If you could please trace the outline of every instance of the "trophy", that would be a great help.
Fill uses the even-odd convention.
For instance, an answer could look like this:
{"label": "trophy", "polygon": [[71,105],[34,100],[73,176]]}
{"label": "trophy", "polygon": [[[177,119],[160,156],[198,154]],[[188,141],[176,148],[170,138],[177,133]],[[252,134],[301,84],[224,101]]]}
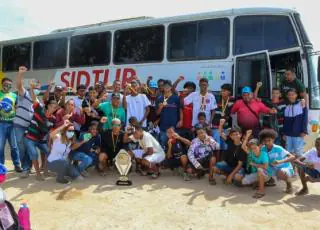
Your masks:
{"label": "trophy", "polygon": [[127,175],[131,167],[131,156],[123,149],[119,151],[119,152],[115,158],[115,164],[120,174],[119,180],[117,180],[116,185],[124,185],[128,186],[132,185],[132,181],[127,177]]}

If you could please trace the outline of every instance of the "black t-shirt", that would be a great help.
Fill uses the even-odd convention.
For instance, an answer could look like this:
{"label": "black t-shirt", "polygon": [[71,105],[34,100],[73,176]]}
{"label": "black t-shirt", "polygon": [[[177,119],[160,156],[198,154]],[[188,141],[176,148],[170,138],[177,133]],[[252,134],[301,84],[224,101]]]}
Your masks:
{"label": "black t-shirt", "polygon": [[227,142],[228,147],[224,155],[224,160],[228,165],[232,167],[236,167],[239,161],[245,163],[246,159],[246,154],[241,147],[241,143],[240,145],[235,145],[231,139],[227,139],[226,144]]}
{"label": "black t-shirt", "polygon": [[[182,155],[186,154],[186,149],[183,144],[183,143],[179,142],[181,141],[177,141],[173,144],[172,145],[171,153],[174,159],[175,158],[180,158]],[[165,147],[165,152],[167,153],[168,148],[168,144],[166,144]]]}
{"label": "black t-shirt", "polygon": [[117,154],[120,150],[124,148],[124,144],[123,140],[124,138],[124,133],[122,132],[117,136],[113,135],[111,130],[106,130],[108,131],[103,132],[101,136],[102,138],[101,146],[102,150],[102,152],[106,153],[108,155],[109,159],[113,159]]}

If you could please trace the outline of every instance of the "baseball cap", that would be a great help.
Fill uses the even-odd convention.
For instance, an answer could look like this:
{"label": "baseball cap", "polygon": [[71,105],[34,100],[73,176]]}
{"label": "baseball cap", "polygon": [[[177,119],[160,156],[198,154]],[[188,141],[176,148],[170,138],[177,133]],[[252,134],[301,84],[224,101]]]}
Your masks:
{"label": "baseball cap", "polygon": [[152,88],[158,88],[157,82],[155,81],[150,81],[149,83],[149,87]]}
{"label": "baseball cap", "polygon": [[255,138],[253,139],[252,139],[247,143],[250,145],[259,145],[259,140]]}
{"label": "baseball cap", "polygon": [[172,82],[169,80],[165,80],[163,83],[164,88],[166,86],[172,87]]}
{"label": "baseball cap", "polygon": [[244,95],[242,94],[252,93],[252,91],[250,87],[246,86],[242,88],[241,94]]}
{"label": "baseball cap", "polygon": [[120,98],[120,93],[112,93],[111,98]]}
{"label": "baseball cap", "polygon": [[56,85],[55,87],[55,91],[56,90],[62,91],[64,87],[60,85]]}

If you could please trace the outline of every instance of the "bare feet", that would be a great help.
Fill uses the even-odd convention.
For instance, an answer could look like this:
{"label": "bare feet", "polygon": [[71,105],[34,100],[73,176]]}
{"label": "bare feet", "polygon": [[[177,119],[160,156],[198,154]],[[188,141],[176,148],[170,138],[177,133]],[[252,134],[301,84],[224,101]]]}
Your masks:
{"label": "bare feet", "polygon": [[300,196],[305,195],[309,193],[308,188],[302,188],[302,189],[295,194],[295,195]]}

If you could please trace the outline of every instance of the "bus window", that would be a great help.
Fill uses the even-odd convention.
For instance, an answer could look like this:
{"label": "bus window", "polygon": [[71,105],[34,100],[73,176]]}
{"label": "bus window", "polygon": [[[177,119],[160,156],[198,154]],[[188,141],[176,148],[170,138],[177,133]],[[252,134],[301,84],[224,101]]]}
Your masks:
{"label": "bus window", "polygon": [[2,62],[3,65],[2,68],[3,71],[17,71],[20,65],[21,66],[26,66],[29,70],[30,66],[30,59],[31,47],[31,43],[24,43],[22,44],[18,44],[5,46],[3,47]]}
{"label": "bus window", "polygon": [[42,41],[38,41],[34,43],[33,65],[34,70],[35,69],[56,68],[61,68],[66,67],[67,49],[67,38],[61,38],[57,39],[54,39]]}
{"label": "bus window", "polygon": [[229,19],[225,18],[215,19],[205,20],[193,22],[173,24],[169,26],[169,34],[168,59],[172,61],[189,60],[212,59],[222,59],[226,58],[229,54],[229,50],[230,24]]}
{"label": "bus window", "polygon": [[163,60],[164,54],[164,26],[160,25],[161,26],[156,26],[123,30],[119,30],[115,32],[114,45],[114,60],[113,60],[115,64],[133,64],[137,63],[160,62]]}
{"label": "bus window", "polygon": [[82,35],[72,37],[70,41],[70,57],[69,62],[71,67],[87,66],[98,65],[105,65],[109,64],[110,60],[110,52],[111,36],[110,32],[99,33]]}
{"label": "bus window", "polygon": [[234,54],[236,55],[258,51],[266,50],[270,51],[290,48],[298,46],[297,39],[292,25],[288,16],[259,16],[240,16],[235,18],[234,23]]}
{"label": "bus window", "polygon": [[303,43],[306,44],[311,44],[310,40],[308,36],[301,20],[300,14],[296,13],[295,12],[294,17],[295,19],[301,35]]}

